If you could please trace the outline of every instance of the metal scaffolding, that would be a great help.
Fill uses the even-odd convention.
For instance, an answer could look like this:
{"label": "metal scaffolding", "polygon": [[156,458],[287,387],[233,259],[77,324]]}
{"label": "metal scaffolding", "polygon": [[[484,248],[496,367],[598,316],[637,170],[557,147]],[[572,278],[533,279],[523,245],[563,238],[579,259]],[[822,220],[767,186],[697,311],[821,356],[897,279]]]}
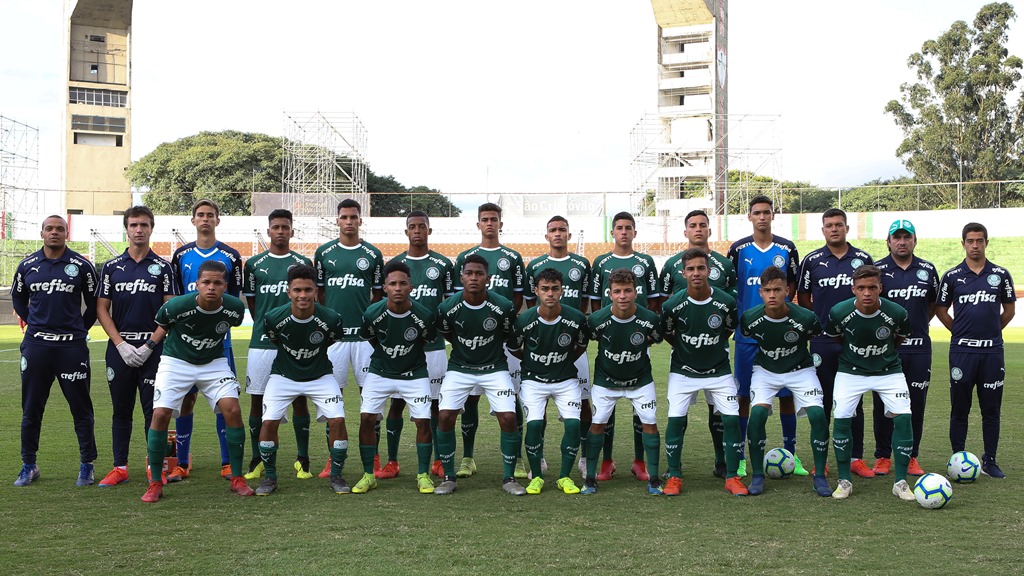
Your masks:
{"label": "metal scaffolding", "polygon": [[[672,117],[649,113],[640,119],[631,131],[631,172],[634,201],[643,215],[667,215],[675,201],[691,199],[701,204],[701,208],[712,210],[715,182],[728,181],[728,174],[718,174],[715,170],[714,154],[728,154],[728,167],[743,174],[744,182],[729,184],[727,194],[743,193],[752,186],[749,181],[756,177],[768,177],[769,182],[758,182],[759,193],[777,196],[781,169],[781,137],[779,131],[779,115],[727,115],[728,135],[715,135],[710,146],[700,144],[701,139],[673,137],[673,126],[679,132],[684,122],[688,132],[705,129],[709,135],[713,134],[714,117],[709,114]],[[720,144],[727,136],[729,144],[727,148]],[[687,141],[696,143],[687,146]]]}
{"label": "metal scaffolding", "polygon": [[29,243],[15,238],[24,234],[16,234],[16,230],[39,224],[30,220],[36,219],[39,206],[38,176],[39,168],[39,129],[0,115],[0,277],[4,283],[13,277],[14,270],[21,258],[38,247],[38,243]]}
{"label": "metal scaffolding", "polygon": [[363,217],[370,215],[369,195],[367,191],[367,167],[366,163],[367,133],[362,123],[354,113],[327,113],[318,111],[311,113],[284,112],[282,184],[283,206],[291,210],[295,216],[334,216],[339,201],[351,197],[361,204]]}

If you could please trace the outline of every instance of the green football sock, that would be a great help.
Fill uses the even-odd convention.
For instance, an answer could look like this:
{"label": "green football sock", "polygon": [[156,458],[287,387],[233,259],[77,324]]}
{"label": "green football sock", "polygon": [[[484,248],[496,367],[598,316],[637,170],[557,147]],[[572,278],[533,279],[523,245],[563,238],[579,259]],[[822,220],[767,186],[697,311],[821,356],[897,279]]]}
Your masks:
{"label": "green football sock", "polygon": [[579,447],[580,429],[581,425],[579,419],[567,419],[563,421],[564,427],[564,433],[561,444],[561,453],[562,457],[559,478],[569,477],[579,451]]}
{"label": "green football sock", "polygon": [[769,414],[769,409],[759,405],[755,405],[750,408],[747,430],[747,434],[749,442],[749,462],[754,475],[764,475],[764,456],[766,448],[766,431],[765,427]]}
{"label": "green football sock", "polygon": [[438,415],[432,414],[430,418],[430,425],[432,436],[433,456],[435,460],[440,460],[440,454],[438,444]]}
{"label": "green football sock", "polygon": [[423,474],[429,471],[431,463],[431,457],[433,449],[433,443],[417,443],[416,445],[418,466],[418,474]]}
{"label": "green football sock", "polygon": [[681,477],[681,456],[685,431],[688,423],[688,418],[685,416],[681,417],[669,417],[665,434],[665,445],[669,475],[675,477]]}
{"label": "green football sock", "polygon": [[467,402],[464,407],[464,411],[461,416],[461,429],[464,446],[464,457],[469,458],[474,458],[475,441],[479,420],[479,407],[478,403],[469,403]]}
{"label": "green football sock", "polygon": [[616,411],[614,408],[610,415],[604,431],[603,446],[603,459],[609,461],[613,460],[613,449],[615,430],[615,425]]}
{"label": "green football sock", "polygon": [[397,461],[400,442],[401,433],[404,426],[404,419],[400,418],[394,419],[389,419],[386,419],[387,447],[388,449],[388,461]]}
{"label": "green football sock", "polygon": [[605,439],[603,434],[588,434],[587,443],[585,447],[587,462],[587,472],[586,479],[595,480],[599,465],[599,456],[604,444]]}
{"label": "green football sock", "polygon": [[304,416],[293,416],[292,419],[293,428],[295,433],[297,456],[301,458],[309,458],[309,444],[310,432],[311,416],[306,415]]}
{"label": "green football sock", "polygon": [[640,417],[634,414],[632,419],[633,425],[633,429],[634,461],[643,461],[645,453],[645,445],[643,439],[643,425],[639,418]]}
{"label": "green football sock", "polygon": [[359,449],[361,461],[364,469],[364,473],[373,474],[374,470],[374,458],[377,452],[377,447],[374,445],[364,445],[360,444]]}
{"label": "green football sock", "polygon": [[[519,397],[516,395],[515,402],[516,426],[518,433],[522,439],[524,432],[524,416],[521,403]],[[516,454],[518,459],[523,459],[522,447],[521,443],[517,448]],[[542,424],[541,436],[543,439],[543,426]]]}
{"label": "green football sock", "polygon": [[660,435],[656,434],[642,433],[642,441],[644,448],[646,459],[646,463],[647,471],[651,480],[655,480],[660,477],[658,476],[660,449]]}
{"label": "green football sock", "polygon": [[444,471],[445,476],[451,478],[455,478],[455,469],[454,465],[456,445],[456,438],[454,430],[445,431],[438,429],[436,436],[439,455]]}
{"label": "green football sock", "polygon": [[527,423],[525,441],[527,459],[534,476],[540,476],[541,466],[541,462],[543,451],[543,420],[535,420]]}
{"label": "green football sock", "polygon": [[715,457],[715,462],[716,466],[724,466],[725,462],[723,443],[724,441],[723,434],[724,434],[721,414],[716,414],[714,405],[708,405],[708,423],[709,429],[712,439]]}
{"label": "green football sock", "polygon": [[229,460],[233,477],[238,477],[245,473],[242,462],[244,451],[245,430],[240,427],[226,427],[225,435],[229,454]]}
{"label": "green football sock", "polygon": [[259,438],[261,433],[262,421],[261,417],[249,415],[248,418],[248,424],[252,456],[253,460],[261,458],[260,442]]}
{"label": "green football sock", "polygon": [[152,481],[158,481],[162,478],[163,464],[167,443],[168,432],[166,430],[160,431],[149,429],[147,435],[147,445],[151,475]]}
{"label": "green football sock", "polygon": [[727,472],[726,478],[736,477],[740,459],[743,452],[743,441],[739,426],[739,417],[734,415],[723,415],[723,438]]}
{"label": "green football sock", "polygon": [[258,448],[265,468],[266,478],[277,479],[277,473],[276,464],[278,447],[274,441],[259,441]]}
{"label": "green football sock", "polygon": [[913,436],[911,418],[911,414],[898,414],[893,419],[893,427],[892,442],[894,461],[894,477],[896,481],[902,480],[906,480],[909,462],[913,448]]}
{"label": "green football sock", "polygon": [[850,464],[851,460],[851,418],[835,418],[833,426],[833,446],[837,462],[839,480],[851,480]]}
{"label": "green football sock", "polygon": [[811,430],[811,440],[812,452],[816,475],[824,476],[827,463],[829,431],[828,430],[828,421],[823,408],[814,406],[806,409],[807,416]]}
{"label": "green football sock", "polygon": [[347,440],[338,440],[333,443],[333,446],[329,447],[329,451],[331,462],[331,476],[334,477],[341,476],[343,471],[344,465],[347,458],[347,450],[348,444]]}
{"label": "green football sock", "polygon": [[500,449],[503,461],[503,478],[514,477],[515,466],[517,461],[517,453],[522,444],[522,440],[521,435],[517,432],[506,432],[502,431],[500,434]]}

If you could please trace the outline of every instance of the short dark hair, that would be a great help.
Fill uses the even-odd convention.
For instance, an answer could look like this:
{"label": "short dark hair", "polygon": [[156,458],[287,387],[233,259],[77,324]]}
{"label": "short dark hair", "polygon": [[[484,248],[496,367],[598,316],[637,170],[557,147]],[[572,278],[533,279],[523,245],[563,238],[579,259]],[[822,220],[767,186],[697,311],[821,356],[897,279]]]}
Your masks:
{"label": "short dark hair", "polygon": [[541,281],[552,283],[556,282],[560,284],[564,284],[564,278],[561,272],[553,268],[549,267],[542,270],[536,277],[536,284],[539,285]]}
{"label": "short dark hair", "polygon": [[748,214],[752,211],[753,206],[757,204],[768,204],[774,211],[774,205],[772,200],[769,196],[763,195],[757,195],[750,199],[748,203]]}
{"label": "short dark hair", "polygon": [[629,284],[635,286],[636,284],[636,276],[629,268],[620,268],[612,271],[609,276],[609,286],[615,284]]}
{"label": "short dark hair", "polygon": [[828,218],[838,217],[842,217],[845,224],[847,221],[847,214],[842,209],[838,208],[830,208],[824,212],[822,216],[823,221]]}
{"label": "short dark hair", "polygon": [[706,252],[699,248],[689,248],[681,253],[680,258],[680,262],[683,267],[685,267],[689,260],[697,258],[703,258],[707,264],[709,260]]}
{"label": "short dark hair", "polygon": [[502,208],[498,205],[494,203],[489,202],[482,204],[478,207],[478,220],[480,215],[484,212],[496,212],[500,220],[502,212]]}
{"label": "short dark hair", "polygon": [[225,264],[217,260],[204,260],[201,264],[198,270],[198,276],[201,277],[204,272],[214,272],[223,274],[225,281],[227,281],[227,268]]}
{"label": "short dark hair", "polygon": [[688,225],[688,221],[693,217],[702,216],[710,223],[710,219],[707,213],[703,210],[697,209],[699,210],[693,210],[688,213],[684,219],[684,225]]}
{"label": "short dark hair", "polygon": [[852,278],[854,282],[861,279],[874,277],[875,278],[881,279],[881,273],[879,269],[873,265],[866,264],[857,268],[853,273]]}
{"label": "short dark hair", "polygon": [[634,228],[636,225],[635,220],[632,214],[626,211],[622,211],[614,215],[612,219],[612,225],[614,226],[615,222],[619,221],[624,219],[630,221]]}
{"label": "short dark hair", "polygon": [[769,266],[764,270],[760,276],[760,282],[762,286],[774,281],[781,279],[785,285],[787,278],[786,273],[781,269],[775,266]]}
{"label": "short dark hair", "polygon": [[150,221],[151,227],[155,227],[155,218],[151,209],[145,206],[137,205],[129,208],[123,213],[123,225],[126,230],[128,226],[128,218],[148,217]]}
{"label": "short dark hair", "polygon": [[551,217],[545,225],[549,225],[553,222],[558,222],[556,221],[564,222],[568,227],[568,222],[566,218],[560,215],[556,215],[552,217]]}
{"label": "short dark hair", "polygon": [[355,199],[347,198],[338,203],[337,211],[340,215],[340,213],[343,208],[356,208],[357,213],[361,215],[361,207],[359,203]]}
{"label": "short dark hair", "polygon": [[289,223],[293,222],[293,216],[292,212],[286,209],[280,208],[272,211],[268,216],[268,223],[272,222],[275,219],[282,218],[287,219]]}
{"label": "short dark hair", "polygon": [[301,279],[304,280],[310,280],[315,283],[317,279],[317,273],[313,266],[306,264],[298,264],[289,268],[287,275],[287,281],[289,285],[295,280]]}
{"label": "short dark hair", "polygon": [[962,240],[966,240],[967,234],[971,232],[979,232],[983,233],[983,237],[987,242],[988,238],[987,229],[984,225],[976,222],[972,222],[965,225],[962,231]]}
{"label": "short dark hair", "polygon": [[407,214],[406,221],[407,226],[409,219],[416,217],[420,217],[424,218],[429,226],[429,215],[425,212],[421,210],[414,210]]}
{"label": "short dark hair", "polygon": [[198,209],[203,206],[207,206],[212,207],[214,211],[216,216],[219,217],[219,206],[213,201],[209,199],[199,199],[193,204],[192,209],[192,217],[194,218]]}
{"label": "short dark hair", "polygon": [[468,264],[474,263],[483,265],[485,272],[489,272],[489,266],[487,260],[478,254],[474,253],[467,256],[463,263],[463,269]]}
{"label": "short dark hair", "polygon": [[67,224],[67,220],[62,216],[60,215],[55,214],[45,217],[41,224],[41,230],[45,225],[46,220],[48,220],[52,218],[56,218],[61,220]]}
{"label": "short dark hair", "polygon": [[401,261],[396,259],[391,259],[384,267],[382,273],[383,278],[386,280],[390,273],[395,272],[402,272],[411,278],[411,271],[408,265]]}

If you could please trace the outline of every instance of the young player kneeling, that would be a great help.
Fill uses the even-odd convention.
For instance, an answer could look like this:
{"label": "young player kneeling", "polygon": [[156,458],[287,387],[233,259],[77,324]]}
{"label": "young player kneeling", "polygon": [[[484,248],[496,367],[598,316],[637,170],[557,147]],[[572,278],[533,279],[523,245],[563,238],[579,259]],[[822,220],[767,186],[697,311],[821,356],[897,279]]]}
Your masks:
{"label": "young player kneeling", "polygon": [[418,459],[417,488],[420,493],[433,494],[434,486],[428,475],[433,447],[430,423],[430,401],[431,393],[425,351],[425,347],[436,339],[436,314],[411,298],[411,270],[404,262],[390,261],[383,269],[385,299],[370,305],[363,315],[361,336],[370,341],[373,347],[368,373],[364,381],[360,413],[359,448],[365,473],[353,488],[353,493],[364,493],[377,487],[377,481],[374,472],[374,458],[377,452],[375,428],[386,401],[395,394],[400,395],[409,408],[410,416],[417,429],[416,443]]}
{"label": "young player kneeling", "polygon": [[206,398],[211,408],[224,416],[231,469],[231,490],[241,496],[251,496],[255,493],[245,482],[242,462],[245,436],[238,399],[239,385],[224,354],[224,341],[231,327],[241,325],[245,307],[239,299],[224,293],[228,286],[226,266],[219,261],[207,260],[200,265],[196,293],[172,298],[159,309],[156,318],[157,328],[150,340],[137,348],[137,355],[144,362],[162,340],[166,339],[154,384],[153,418],[148,434],[148,448],[152,481],[142,498],[143,502],[155,502],[163,496],[162,470],[167,442],[167,428],[171,417],[178,415],[185,397],[195,385]]}
{"label": "young player kneeling", "polygon": [[345,425],[343,397],[333,376],[333,367],[327,353],[329,347],[344,336],[341,315],[317,302],[316,270],[308,264],[297,264],[289,269],[287,275],[289,304],[273,308],[265,314],[263,325],[264,332],[277,349],[263,396],[263,416],[259,447],[266,474],[255,493],[261,496],[270,495],[277,487],[277,452],[279,447],[278,430],[289,406],[299,397],[309,398],[316,405],[318,422],[327,421],[330,462],[330,484],[335,493],[344,494],[352,492],[342,474],[347,452],[347,433]]}
{"label": "young player kneeling", "polygon": [[764,303],[748,310],[741,316],[740,327],[742,335],[755,341],[758,347],[753,366],[750,394],[752,404],[748,427],[748,435],[753,476],[748,489],[750,495],[758,495],[764,492],[765,479],[763,462],[766,440],[765,426],[772,409],[772,401],[783,387],[792,391],[797,416],[806,415],[811,425],[811,439],[815,470],[813,485],[818,495],[826,497],[832,494],[824,474],[828,451],[828,425],[822,402],[823,394],[808,347],[809,340],[821,333],[820,322],[812,311],[786,302],[787,284],[786,273],[772,265],[760,275],[760,295]]}
{"label": "young player kneeling", "polygon": [[853,273],[853,298],[837,304],[829,313],[825,334],[842,342],[834,394],[834,434],[833,441],[838,468],[839,484],[832,496],[837,499],[847,499],[852,493],[851,470],[851,422],[858,402],[865,392],[876,391],[884,403],[886,415],[894,419],[892,442],[895,464],[893,494],[905,501],[915,501],[915,495],[906,480],[913,441],[909,392],[896,347],[910,334],[907,310],[900,305],[881,298],[881,272],[873,265],[863,265]]}

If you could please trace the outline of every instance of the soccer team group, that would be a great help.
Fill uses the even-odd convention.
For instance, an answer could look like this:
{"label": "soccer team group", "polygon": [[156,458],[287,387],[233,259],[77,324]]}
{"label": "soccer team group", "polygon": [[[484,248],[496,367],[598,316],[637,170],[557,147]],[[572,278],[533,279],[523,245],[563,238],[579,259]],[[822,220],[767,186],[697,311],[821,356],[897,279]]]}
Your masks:
{"label": "soccer team group", "polygon": [[[415,210],[406,219],[407,250],[385,264],[380,250],[360,237],[360,205],[348,199],[338,205],[339,238],[319,247],[312,260],[292,250],[293,215],[282,209],[269,214],[269,249],[242,262],[238,252],[215,238],[220,215],[215,203],[201,199],[192,209],[198,239],[177,249],[169,263],[151,250],[154,214],[139,205],[123,214],[130,247],[99,269],[66,246],[69,225],[57,215],[42,222],[43,248],[20,263],[11,289],[15,310],[28,324],[21,348],[23,465],[14,486],[29,486],[41,475],[36,462],[43,411],[55,378],[71,407],[81,458],[78,486],[93,485],[96,448],[87,331],[98,320],[109,338],[105,359],[112,404],[113,469],[98,484],[111,487],[126,482],[132,415],[138,397],[146,420],[149,482],[142,501],[159,501],[166,484],[189,478],[192,412],[200,391],[216,414],[223,475],[237,495],[269,495],[278,488],[279,425],[290,418],[296,435],[296,477],[310,479],[310,400],[326,427],[329,460],[320,474],[336,493],[365,493],[399,474],[398,453],[405,409],[416,428],[417,491],[445,495],[477,470],[474,451],[482,395],[499,424],[504,491],[512,495],[541,494],[547,465],[544,455],[547,401],[555,403],[563,428],[556,488],[566,494],[592,494],[616,472],[612,454],[617,399],[628,398],[633,410],[634,461],[630,471],[652,494],[678,495],[682,488],[682,450],[688,411],[703,391],[715,455],[714,473],[733,495],[760,495],[765,489],[766,422],[778,397],[784,447],[795,455],[797,416],[807,416],[813,470],[795,457],[795,474],[811,477],[815,493],[843,500],[852,494],[852,476],[893,475],[893,493],[902,500],[915,500],[907,476],[924,474],[917,460],[931,369],[929,322],[935,315],[950,332],[950,448],[964,451],[973,396],[976,392],[982,415],[984,474],[1002,479],[996,460],[1004,370],[1001,332],[1013,316],[1015,296],[1010,272],[986,260],[987,230],[975,222],[963,227],[964,261],[940,277],[932,264],[915,255],[916,230],[907,219],[891,223],[887,256],[879,261],[848,243],[846,213],[832,208],[821,217],[826,244],[800,261],[794,243],[772,233],[773,204],[762,195],[748,203],[752,235],[733,243],[726,257],[709,249],[709,216],[698,210],[685,217],[687,248],[667,261],[659,275],[652,257],[632,250],[637,226],[629,212],[612,217],[613,250],[590,262],[569,250],[568,220],[554,215],[545,226],[550,252],[529,262],[500,242],[501,208],[488,202],[477,209],[481,242],[452,261],[429,248],[430,218]],[[251,459],[244,465],[245,431],[229,331],[242,323],[246,305],[254,321],[246,368]],[[342,474],[349,449],[343,394],[350,368],[360,389],[358,447],[363,473],[352,487]],[[665,340],[673,347],[667,383],[666,473],[660,474],[661,442],[650,347]],[[873,392],[874,466],[864,461],[864,393]],[[834,489],[826,479],[830,420],[839,481]],[[384,421],[388,454],[384,466],[377,450]],[[460,416],[463,457],[456,463],[456,425]],[[177,453],[177,466],[164,469],[169,446]],[[587,345],[598,343],[592,379]],[[168,445],[170,419],[175,418],[175,439]],[[570,477],[578,464],[582,487]]]}

